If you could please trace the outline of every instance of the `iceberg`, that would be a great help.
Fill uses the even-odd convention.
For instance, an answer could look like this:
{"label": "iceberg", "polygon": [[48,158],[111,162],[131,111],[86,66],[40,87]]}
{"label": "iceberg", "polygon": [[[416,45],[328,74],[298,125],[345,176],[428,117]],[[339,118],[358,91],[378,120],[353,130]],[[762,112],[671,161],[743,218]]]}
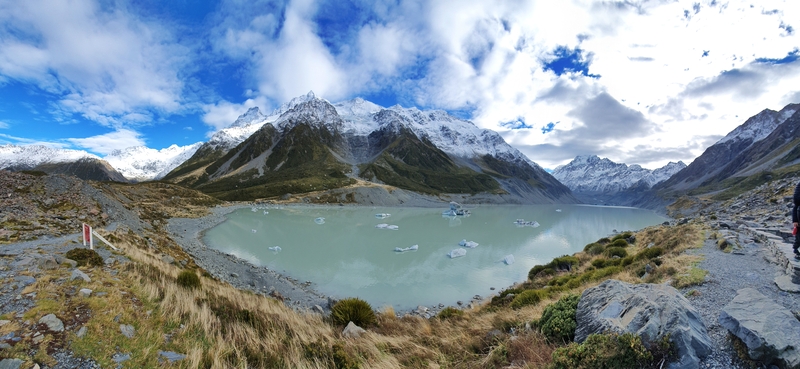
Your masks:
{"label": "iceberg", "polygon": [[270,213],[268,211],[264,211],[263,214],[266,215]]}
{"label": "iceberg", "polygon": [[502,261],[507,265],[510,265],[514,263],[515,261],[513,254],[509,254],[504,257]]}
{"label": "iceberg", "polygon": [[273,251],[278,252],[282,250],[280,246],[275,246],[273,247],[268,247],[269,250]]}
{"label": "iceberg", "polygon": [[384,229],[388,227],[390,225],[383,223],[379,224],[378,224],[374,227],[380,229]]}
{"label": "iceberg", "polygon": [[473,241],[468,241],[465,239],[463,239],[463,240],[459,242],[459,246],[470,248],[474,248],[478,246],[479,244]]}
{"label": "iceberg", "polygon": [[415,245],[408,247],[404,248],[396,247],[394,250],[394,251],[399,252],[414,251],[418,250],[419,246],[415,244]]}
{"label": "iceberg", "polygon": [[523,227],[528,226],[533,227],[535,228],[540,226],[540,224],[536,221],[526,221],[523,219],[518,219],[513,223],[515,224],[519,227]]}
{"label": "iceberg", "polygon": [[460,249],[455,249],[448,253],[448,255],[451,259],[454,258],[461,257],[466,255],[466,250],[464,249],[458,248]]}
{"label": "iceberg", "polygon": [[391,216],[391,214],[387,213],[379,213],[374,215],[376,216],[374,217],[381,219],[387,218]]}
{"label": "iceberg", "polygon": [[397,230],[400,228],[396,225],[389,225],[385,228],[392,230]]}
{"label": "iceberg", "polygon": [[251,229],[252,233],[257,233],[257,230],[255,229]]}
{"label": "iceberg", "polygon": [[325,218],[323,217],[317,217],[319,218],[315,218],[314,221],[315,223],[320,225],[325,223]]}

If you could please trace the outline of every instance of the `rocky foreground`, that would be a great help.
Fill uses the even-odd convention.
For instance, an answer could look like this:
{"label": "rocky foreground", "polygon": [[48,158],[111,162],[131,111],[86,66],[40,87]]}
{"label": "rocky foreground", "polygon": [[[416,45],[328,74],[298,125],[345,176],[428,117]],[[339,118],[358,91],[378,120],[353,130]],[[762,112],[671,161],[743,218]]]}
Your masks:
{"label": "rocky foreground", "polygon": [[[102,189],[63,176],[35,177],[0,171],[0,215],[6,240],[0,247],[0,368],[94,368],[114,366],[198,366],[208,359],[200,354],[186,351],[174,341],[188,334],[182,325],[173,327],[158,303],[163,298],[156,291],[154,302],[138,297],[137,280],[131,279],[134,271],[158,281],[160,273],[132,262],[133,258],[166,265],[169,270],[200,267],[211,277],[301,310],[317,310],[324,315],[328,310],[329,302],[302,283],[253,266],[231,256],[211,251],[196,242],[203,226],[212,226],[227,211],[214,201],[184,193],[176,197],[171,188],[155,186],[140,188],[132,186]],[[671,223],[694,223],[707,228],[704,246],[686,251],[698,257],[697,268],[706,272],[702,283],[679,290],[699,315],[710,339],[707,351],[699,349],[697,360],[684,367],[719,368],[800,368],[800,264],[790,259],[790,195],[798,178],[771,182],[727,202],[689,202],[671,210],[677,219]],[[101,246],[97,249],[103,260],[102,267],[78,267],[74,261],[63,257],[68,250],[83,247],[71,218],[86,212],[111,243],[128,236],[138,242],[124,254]],[[163,330],[168,326],[157,348],[150,346],[152,331]],[[100,337],[109,341],[100,351],[84,341]],[[152,361],[142,361],[141,354],[155,350]],[[537,366],[516,361],[513,367]],[[420,307],[419,315],[437,307]],[[166,208],[182,208],[181,212],[169,213]],[[120,347],[136,347],[142,341],[140,349],[126,350]],[[133,306],[133,310],[117,308],[124,305]],[[27,241],[29,231],[37,237]],[[185,221],[190,216],[203,221]],[[731,331],[741,337],[733,340]],[[143,200],[154,197],[152,204]],[[51,314],[56,310],[70,313]],[[487,358],[484,366],[492,366]]]}

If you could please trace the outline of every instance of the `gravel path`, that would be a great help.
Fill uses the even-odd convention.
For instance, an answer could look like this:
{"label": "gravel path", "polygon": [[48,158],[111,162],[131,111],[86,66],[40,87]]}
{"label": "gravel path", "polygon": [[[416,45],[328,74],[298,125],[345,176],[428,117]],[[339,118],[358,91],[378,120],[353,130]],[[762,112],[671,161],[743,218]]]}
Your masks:
{"label": "gravel path", "polygon": [[[699,295],[687,297],[699,311],[703,318],[713,343],[713,350],[711,355],[701,361],[701,368],[728,369],[747,369],[752,367],[740,359],[732,346],[728,331],[717,322],[721,309],[736,296],[736,291],[743,288],[754,288],[770,299],[792,311],[800,311],[800,294],[789,293],[779,290],[773,281],[775,277],[784,274],[780,267],[769,259],[773,257],[764,244],[753,242],[752,238],[742,234],[737,234],[743,247],[736,253],[725,253],[717,247],[716,240],[707,239],[702,248],[687,251],[687,254],[703,255],[704,259],[698,266],[708,272],[705,284],[685,288],[682,292],[686,293],[696,289]],[[756,368],[767,368],[764,366],[756,366]]]}

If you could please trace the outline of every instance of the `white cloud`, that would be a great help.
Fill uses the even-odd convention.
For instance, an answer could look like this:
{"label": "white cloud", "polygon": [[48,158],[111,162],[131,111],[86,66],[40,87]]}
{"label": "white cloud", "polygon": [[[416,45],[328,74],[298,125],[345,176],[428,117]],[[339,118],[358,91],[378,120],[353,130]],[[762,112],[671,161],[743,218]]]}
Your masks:
{"label": "white cloud", "polygon": [[209,132],[209,136],[218,130],[229,126],[241,115],[249,109],[253,107],[259,107],[263,115],[270,114],[262,109],[267,106],[267,100],[263,97],[258,97],[253,99],[248,99],[241,104],[233,103],[224,100],[213,104],[207,104],[202,107],[204,113],[201,119],[204,123],[213,129]]}
{"label": "white cloud", "polygon": [[0,121],[0,129],[8,129],[10,126],[10,124],[2,121]]}
{"label": "white cloud", "polygon": [[107,155],[116,150],[136,146],[141,146],[145,145],[145,141],[141,139],[141,134],[135,131],[126,129],[121,129],[104,134],[83,138],[70,138],[65,140],[77,146],[98,154]]}
{"label": "white cloud", "polygon": [[182,109],[182,82],[178,72],[185,61],[187,50],[171,41],[172,36],[162,27],[154,23],[147,23],[129,13],[122,5],[102,6],[90,0],[63,1],[49,0],[13,1],[0,1],[0,64],[0,76],[34,84],[46,91],[60,97],[58,112],[66,116],[76,113],[105,125],[113,125],[149,121],[153,112],[173,113]]}

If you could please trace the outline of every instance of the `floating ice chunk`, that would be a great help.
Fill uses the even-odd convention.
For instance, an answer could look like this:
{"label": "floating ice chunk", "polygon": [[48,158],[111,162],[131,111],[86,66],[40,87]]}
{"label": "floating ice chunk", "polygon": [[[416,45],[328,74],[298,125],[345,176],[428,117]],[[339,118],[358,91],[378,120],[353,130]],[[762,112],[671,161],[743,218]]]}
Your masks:
{"label": "floating ice chunk", "polygon": [[479,244],[473,241],[468,241],[465,239],[463,239],[463,240],[459,242],[459,246],[470,248],[474,248],[478,246]]}
{"label": "floating ice chunk", "polygon": [[400,228],[396,225],[389,225],[385,228],[392,230],[397,230]]}
{"label": "floating ice chunk", "polygon": [[263,214],[266,215],[270,213],[268,211],[264,211]]}
{"label": "floating ice chunk", "polygon": [[375,226],[375,228],[382,229],[384,229],[388,227],[390,225],[383,223],[381,224],[379,224]]}
{"label": "floating ice chunk", "polygon": [[387,213],[379,213],[375,214],[375,217],[381,219],[387,218],[391,216],[391,214]]}
{"label": "floating ice chunk", "polygon": [[558,212],[562,212],[562,209],[557,209],[554,211]]}
{"label": "floating ice chunk", "polygon": [[459,246],[465,246],[467,241],[466,239],[462,239],[459,243]]}
{"label": "floating ice chunk", "polygon": [[254,207],[250,209],[253,211],[251,212],[256,212],[257,210],[258,209]]}
{"label": "floating ice chunk", "polygon": [[314,221],[316,224],[320,224],[320,225],[325,223],[325,218],[323,217],[317,217],[319,218],[315,218]]}
{"label": "floating ice chunk", "polygon": [[513,223],[515,224],[519,227],[524,227],[526,226],[535,227],[533,228],[541,226],[540,225],[538,222],[534,221],[526,221],[523,219],[518,219]]}
{"label": "floating ice chunk", "polygon": [[251,229],[252,233],[257,233],[257,230],[255,229]]}
{"label": "floating ice chunk", "polygon": [[466,255],[466,250],[464,249],[458,248],[460,249],[455,249],[448,253],[448,256],[451,258],[461,257]]}
{"label": "floating ice chunk", "polygon": [[515,261],[513,254],[509,254],[504,257],[502,261],[507,265],[510,265],[514,263]]}
{"label": "floating ice chunk", "polygon": [[394,251],[399,252],[414,251],[418,250],[419,246],[418,245],[414,245],[406,248],[395,247]]}
{"label": "floating ice chunk", "polygon": [[280,246],[275,246],[273,247],[268,247],[269,250],[273,251],[278,252],[282,250]]}

